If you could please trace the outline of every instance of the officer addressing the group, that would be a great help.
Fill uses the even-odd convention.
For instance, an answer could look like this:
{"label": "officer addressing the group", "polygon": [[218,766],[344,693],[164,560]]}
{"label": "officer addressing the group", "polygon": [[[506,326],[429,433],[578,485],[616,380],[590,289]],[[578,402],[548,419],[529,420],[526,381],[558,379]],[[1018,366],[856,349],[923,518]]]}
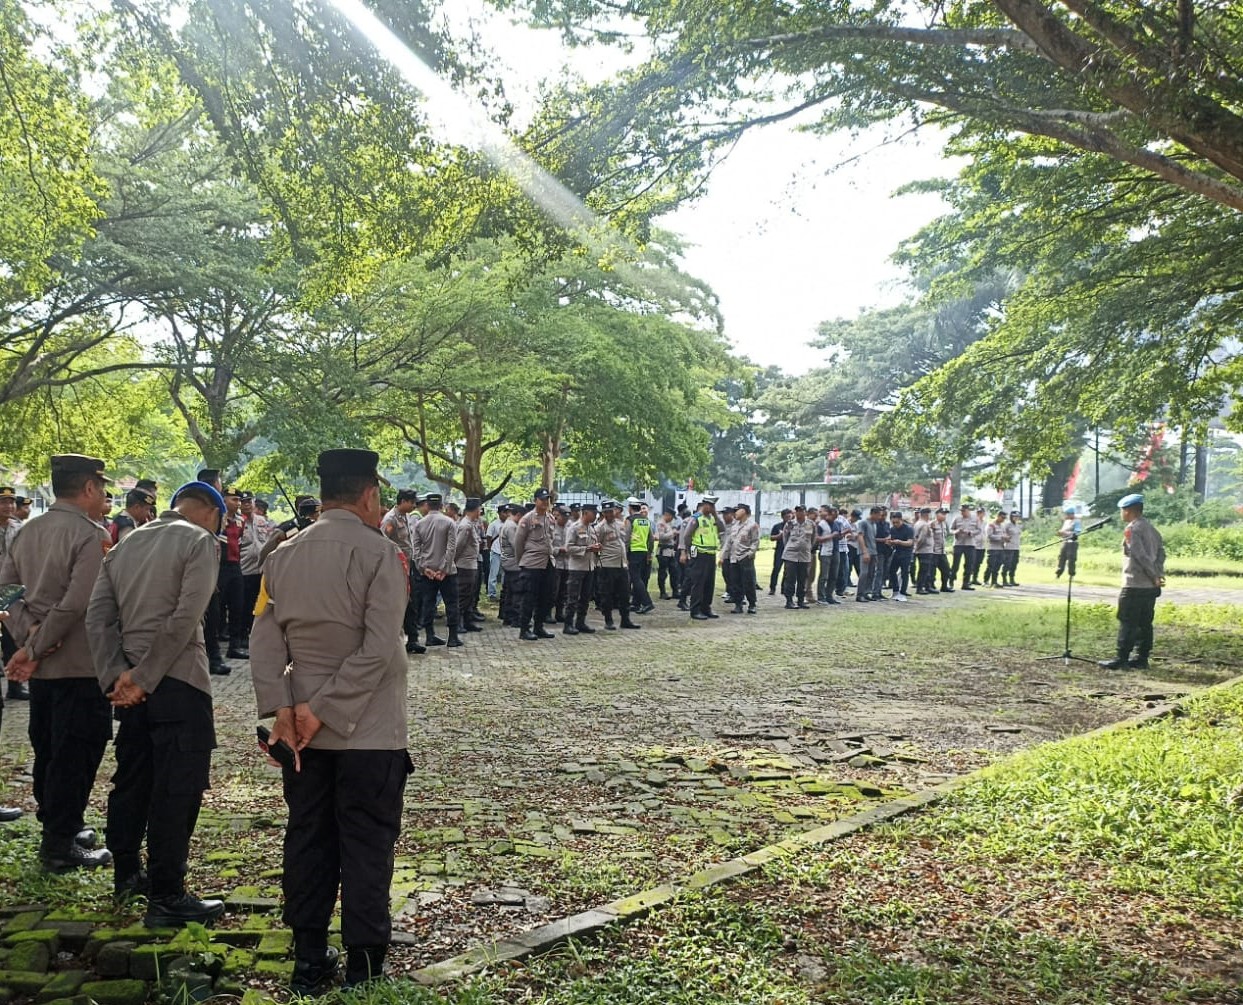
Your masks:
{"label": "officer addressing the group", "polygon": [[252,637],[251,666],[260,717],[275,716],[269,743],[286,742],[297,754],[283,769],[284,794],[289,813],[284,842],[284,920],[294,932],[295,950],[294,992],[307,995],[324,987],[338,969],[337,951],[326,944],[338,887],[341,893],[341,935],[347,951],[346,985],[355,987],[381,975],[391,933],[390,886],[406,781],[412,766],[407,751],[406,657],[402,628],[408,580],[399,549],[378,531],[382,514],[376,452],[338,448],[318,455],[323,516],[268,558]]}

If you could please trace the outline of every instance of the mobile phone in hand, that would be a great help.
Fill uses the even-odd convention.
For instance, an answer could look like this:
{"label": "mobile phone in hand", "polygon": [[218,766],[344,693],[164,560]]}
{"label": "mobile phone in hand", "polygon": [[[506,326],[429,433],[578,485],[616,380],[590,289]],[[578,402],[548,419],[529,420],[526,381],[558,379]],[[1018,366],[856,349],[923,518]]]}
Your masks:
{"label": "mobile phone in hand", "polygon": [[270,743],[270,729],[260,724],[256,729],[256,733],[260,749],[284,767],[295,770],[295,751],[283,740],[279,740],[274,744]]}
{"label": "mobile phone in hand", "polygon": [[0,587],[0,612],[6,611],[15,603],[24,596],[26,589],[24,585],[18,584],[7,584]]}

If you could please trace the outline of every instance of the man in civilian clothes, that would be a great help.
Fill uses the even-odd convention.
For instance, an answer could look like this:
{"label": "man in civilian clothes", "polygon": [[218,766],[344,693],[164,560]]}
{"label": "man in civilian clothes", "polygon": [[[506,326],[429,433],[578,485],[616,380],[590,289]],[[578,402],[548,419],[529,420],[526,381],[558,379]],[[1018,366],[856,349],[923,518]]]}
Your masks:
{"label": "man in civilian clothes", "polygon": [[894,601],[905,602],[910,596],[908,588],[913,558],[914,530],[900,511],[894,511],[889,518],[890,525],[889,538],[892,551],[892,557],[888,578],[892,592],[891,597]]}
{"label": "man in civilian clothes", "polygon": [[[218,567],[218,533],[227,509],[222,498],[210,485],[193,481],[175,492],[169,510],[124,538],[105,558],[87,609],[86,626],[99,688],[110,697],[119,724],[115,741],[116,771],[108,801],[107,839],[114,855],[114,893],[119,900],[144,892],[148,899],[143,924],[151,929],[211,923],[225,911],[223,901],[198,899],[185,891],[185,878],[190,842],[209,781],[211,751],[216,747],[210,678],[201,620],[213,593]],[[142,870],[141,851],[145,836],[149,870]]]}
{"label": "man in civilian clothes", "polygon": [[789,509],[783,509],[780,514],[780,520],[774,524],[768,537],[774,542],[774,554],[773,565],[770,576],[770,584],[769,595],[775,595],[778,583],[778,578],[783,568],[783,555],[785,543],[783,534],[786,523],[793,517],[793,511]]}
{"label": "man in civilian clothes", "polygon": [[107,504],[107,477],[100,459],[70,454],[51,457],[51,481],[56,500],[44,515],[24,526],[12,541],[0,571],[0,583],[24,584],[27,592],[10,607],[6,626],[18,648],[5,667],[8,680],[30,683],[29,737],[34,755],[34,792],[43,833],[39,854],[44,871],[58,872],[109,865],[112,855],[105,849],[94,851],[95,833],[84,829],[83,816],[107,742],[112,736],[111,706],[98,687],[85,625],[86,610],[105,554],[113,546],[108,532],[100,523]]}
{"label": "man in civilian clothes", "polygon": [[378,455],[370,451],[341,449],[321,452],[318,460],[323,516],[268,558],[253,634],[252,675],[260,717],[275,716],[270,744],[283,741],[295,750],[295,763],[282,769],[285,800],[290,810],[284,838],[283,920],[293,930],[295,968],[290,989],[303,996],[322,992],[338,969],[338,951],[328,946],[328,930],[340,890],[342,939],[347,950],[346,987],[356,987],[381,977],[391,933],[390,903],[395,844],[400,831],[404,788],[413,766],[407,750],[407,660],[401,640],[408,579],[397,547],[378,532],[381,516]]}

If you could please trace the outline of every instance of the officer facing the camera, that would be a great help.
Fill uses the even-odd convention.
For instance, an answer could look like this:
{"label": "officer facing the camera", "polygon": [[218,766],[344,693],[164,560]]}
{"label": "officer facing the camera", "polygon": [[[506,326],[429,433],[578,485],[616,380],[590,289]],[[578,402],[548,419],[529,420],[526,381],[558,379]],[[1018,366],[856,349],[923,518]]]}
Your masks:
{"label": "officer facing the camera", "polygon": [[289,810],[284,843],[284,920],[294,933],[295,969],[291,987],[296,994],[316,994],[337,971],[337,951],[327,946],[328,928],[340,889],[342,938],[347,950],[346,986],[358,986],[381,975],[391,934],[390,889],[406,779],[413,766],[407,753],[406,670],[402,630],[408,583],[399,549],[379,532],[381,509],[377,453],[339,448],[321,453],[318,460],[323,516],[268,558],[252,639],[252,671],[259,716],[276,716],[269,743],[286,742],[295,752],[294,763],[283,767],[284,794]]}

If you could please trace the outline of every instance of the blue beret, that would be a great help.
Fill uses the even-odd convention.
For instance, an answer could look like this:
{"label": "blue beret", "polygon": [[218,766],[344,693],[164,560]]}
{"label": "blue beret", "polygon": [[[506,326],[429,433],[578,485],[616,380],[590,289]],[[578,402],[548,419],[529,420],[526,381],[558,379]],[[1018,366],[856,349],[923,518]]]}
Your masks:
{"label": "blue beret", "polygon": [[1118,505],[1118,509],[1124,509],[1136,506],[1142,506],[1144,502],[1144,498],[1142,494],[1138,493],[1134,493],[1126,496],[1119,500]]}
{"label": "blue beret", "polygon": [[216,506],[222,515],[228,512],[223,498],[214,486],[202,481],[192,481],[183,485],[174,493],[170,505],[175,507],[182,493],[193,490],[198,494],[207,496]]}

